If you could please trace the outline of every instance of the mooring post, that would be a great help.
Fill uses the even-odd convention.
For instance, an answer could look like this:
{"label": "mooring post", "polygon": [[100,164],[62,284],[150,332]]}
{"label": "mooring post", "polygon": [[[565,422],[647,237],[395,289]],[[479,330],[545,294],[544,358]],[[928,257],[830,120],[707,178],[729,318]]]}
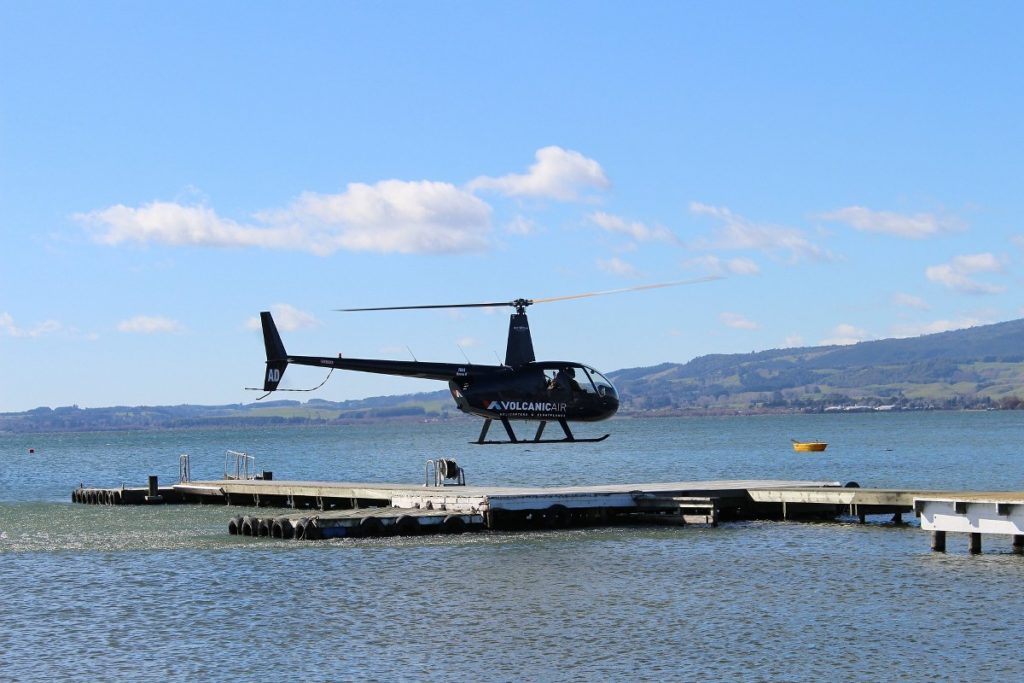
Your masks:
{"label": "mooring post", "polygon": [[1024,535],[1014,535],[1012,543],[1013,551],[1016,553],[1024,553]]}
{"label": "mooring post", "polygon": [[982,552],[982,534],[977,532],[971,532],[970,537],[969,551],[973,554],[978,554]]}
{"label": "mooring post", "polygon": [[161,503],[163,498],[159,495],[158,476],[156,475],[150,475],[148,478],[148,495],[144,497],[146,502],[155,503]]}
{"label": "mooring post", "polygon": [[931,549],[936,552],[945,552],[946,548],[946,531],[935,530],[932,532],[931,545]]}

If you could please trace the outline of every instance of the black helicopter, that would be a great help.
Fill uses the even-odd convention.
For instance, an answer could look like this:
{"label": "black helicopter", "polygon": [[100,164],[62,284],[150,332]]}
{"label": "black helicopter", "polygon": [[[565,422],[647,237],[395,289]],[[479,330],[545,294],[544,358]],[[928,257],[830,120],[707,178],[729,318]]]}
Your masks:
{"label": "black helicopter", "polygon": [[[619,399],[613,384],[600,372],[581,363],[568,361],[536,361],[526,311],[527,307],[534,304],[699,282],[718,278],[710,278],[659,284],[545,299],[520,299],[504,302],[340,309],[344,312],[510,306],[516,308],[510,319],[505,361],[502,365],[482,365],[350,358],[288,355],[270,312],[260,312],[267,359],[263,390],[268,393],[277,390],[288,364],[294,364],[446,381],[460,411],[485,419],[476,444],[521,443],[510,424],[512,420],[540,421],[536,433],[529,443],[574,443],[603,441],[609,434],[596,438],[576,438],[569,427],[569,421],[592,422],[608,419],[618,411]],[[500,420],[510,441],[487,441],[486,437],[493,420]],[[565,435],[563,439],[542,439],[547,422],[558,422]]]}

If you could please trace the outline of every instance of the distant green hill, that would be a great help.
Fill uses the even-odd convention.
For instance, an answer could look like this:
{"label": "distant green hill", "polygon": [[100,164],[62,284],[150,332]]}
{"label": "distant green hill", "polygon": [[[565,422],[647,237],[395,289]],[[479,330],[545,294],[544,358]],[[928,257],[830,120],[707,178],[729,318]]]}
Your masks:
{"label": "distant green hill", "polygon": [[1002,323],[911,338],[878,340],[849,345],[779,349],[747,354],[716,354],[699,357],[685,364],[666,363],[651,367],[620,370],[609,374],[623,398],[622,412],[720,412],[782,410],[820,411],[830,409],[876,408],[899,409],[1016,408],[1024,395],[1024,319]]}
{"label": "distant green hill", "polygon": [[341,402],[313,399],[307,402],[284,400],[214,406],[191,405],[82,408],[76,406],[53,408],[43,407],[20,413],[0,414],[0,432],[106,431],[110,430],[196,428],[227,426],[256,426],[334,424],[392,419],[440,420],[462,414],[455,409],[448,390],[400,396],[388,396]]}
{"label": "distant green hill", "polygon": [[[727,414],[780,411],[959,409],[1011,409],[1024,407],[1024,319],[913,338],[863,342],[853,345],[779,349],[747,354],[715,354],[703,356],[684,364],[666,363],[649,367],[625,369],[609,373],[622,398],[621,415]],[[21,413],[0,414],[0,432],[71,431],[261,425],[333,424],[387,419],[442,420],[462,417],[446,389],[433,392],[338,402],[315,399],[305,402],[287,400],[217,406],[182,405],[96,408],[44,407]]]}

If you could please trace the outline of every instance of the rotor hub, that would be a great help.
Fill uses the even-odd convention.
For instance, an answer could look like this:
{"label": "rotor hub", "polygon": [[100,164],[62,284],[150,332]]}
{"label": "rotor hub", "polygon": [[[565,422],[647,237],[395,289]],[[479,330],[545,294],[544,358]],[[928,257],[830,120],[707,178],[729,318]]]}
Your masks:
{"label": "rotor hub", "polygon": [[526,307],[534,303],[533,300],[521,298],[512,301],[511,304],[515,307],[518,314],[524,314]]}

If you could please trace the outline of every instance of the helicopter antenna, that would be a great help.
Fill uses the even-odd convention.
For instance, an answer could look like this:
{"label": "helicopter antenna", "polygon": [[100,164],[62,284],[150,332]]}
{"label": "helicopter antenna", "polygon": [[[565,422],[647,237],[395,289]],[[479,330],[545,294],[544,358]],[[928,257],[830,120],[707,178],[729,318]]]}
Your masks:
{"label": "helicopter antenna", "polygon": [[472,365],[472,363],[468,356],[460,344],[456,344],[462,354],[466,360],[468,365]]}
{"label": "helicopter antenna", "polygon": [[418,360],[413,352],[409,346],[406,346],[407,349],[415,362],[418,362]]}
{"label": "helicopter antenna", "polygon": [[[335,368],[332,367],[323,381],[315,387],[306,389],[287,389],[281,388],[266,392],[265,394],[254,400],[258,401],[262,400],[276,391],[301,392],[313,392],[325,385]],[[256,387],[245,387],[245,390],[254,391],[260,391],[263,389]]]}

